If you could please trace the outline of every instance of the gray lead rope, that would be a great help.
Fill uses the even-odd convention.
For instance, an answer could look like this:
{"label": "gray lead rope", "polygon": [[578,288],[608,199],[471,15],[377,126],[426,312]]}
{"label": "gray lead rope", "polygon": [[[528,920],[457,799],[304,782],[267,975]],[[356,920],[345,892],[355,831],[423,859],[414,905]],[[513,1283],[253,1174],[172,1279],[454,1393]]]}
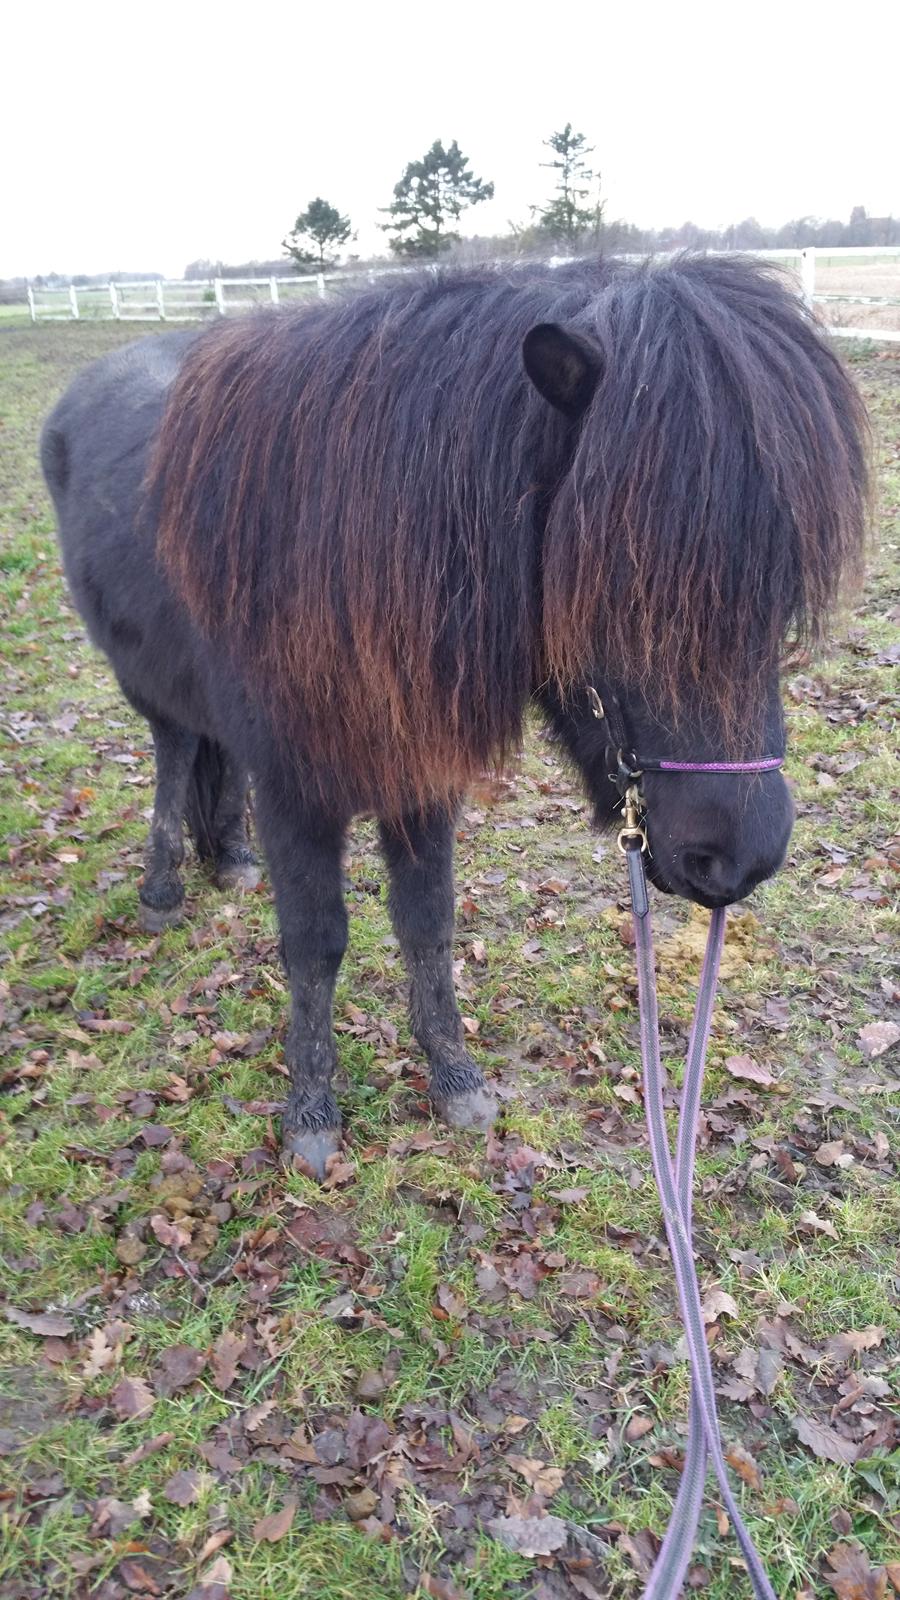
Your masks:
{"label": "gray lead rope", "polygon": [[[726,912],[718,909],[712,913],[688,1047],[679,1112],[675,1176],[679,1204],[689,1237],[692,1230],[692,1193],[696,1140],[705,1060],[722,949],[724,943]],[[688,1442],[677,1495],[663,1543],[644,1594],[644,1600],[661,1600],[680,1593],[691,1558],[702,1507],[708,1461],[702,1415],[696,1388],[692,1377]]]}
{"label": "gray lead rope", "polygon": [[626,811],[627,823],[619,838],[627,861],[635,931],[644,1093],[652,1162],[662,1207],[692,1369],[690,1429],[685,1465],[673,1515],[645,1594],[645,1600],[677,1600],[691,1555],[702,1502],[707,1454],[711,1458],[723,1500],[742,1551],[756,1600],[778,1600],[740,1514],[730,1483],[720,1437],[712,1373],[691,1241],[691,1188],[695,1140],[705,1060],[725,925],[725,911],[713,911],[686,1065],[679,1120],[676,1177],[666,1131],[654,956],[641,831]]}

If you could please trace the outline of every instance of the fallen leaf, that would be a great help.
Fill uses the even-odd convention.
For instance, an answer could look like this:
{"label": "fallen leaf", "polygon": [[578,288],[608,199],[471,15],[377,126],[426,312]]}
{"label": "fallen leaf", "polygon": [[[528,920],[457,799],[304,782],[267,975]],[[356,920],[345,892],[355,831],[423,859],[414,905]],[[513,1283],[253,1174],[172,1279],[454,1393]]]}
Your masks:
{"label": "fallen leaf", "polygon": [[8,1320],[25,1329],[42,1337],[65,1337],[73,1332],[74,1324],[70,1317],[62,1313],[51,1312],[33,1313],[8,1305],[4,1309],[4,1313]]}
{"label": "fallen leaf", "polygon": [[755,1083],[760,1087],[769,1088],[773,1087],[776,1081],[769,1070],[765,1067],[758,1064],[747,1054],[727,1057],[724,1064],[727,1071],[734,1078]]}
{"label": "fallen leaf", "polygon": [[201,1574],[198,1584],[186,1595],[186,1600],[229,1600],[228,1586],[232,1580],[233,1570],[231,1563],[223,1556],[219,1556],[205,1573]]}
{"label": "fallen leaf", "polygon": [[719,1288],[712,1288],[705,1294],[702,1304],[703,1319],[706,1324],[713,1324],[721,1314],[736,1317],[738,1313],[738,1306],[733,1297],[725,1291]]}
{"label": "fallen leaf", "polygon": [[547,1556],[564,1547],[568,1536],[565,1522],[560,1518],[550,1515],[542,1517],[514,1516],[497,1516],[488,1522],[488,1528],[495,1538],[507,1548],[525,1557]]}
{"label": "fallen leaf", "polygon": [[245,1336],[238,1335],[229,1330],[225,1330],[214,1343],[211,1354],[211,1364],[214,1383],[219,1389],[226,1390],[234,1382],[240,1357],[246,1349],[247,1341]]}
{"label": "fallen leaf", "polygon": [[179,1390],[192,1384],[204,1369],[207,1362],[206,1352],[187,1344],[177,1344],[163,1349],[155,1376],[158,1393],[167,1398]]}
{"label": "fallen leaf", "polygon": [[88,1357],[82,1369],[83,1376],[88,1379],[96,1378],[108,1368],[114,1366],[121,1357],[122,1351],[121,1343],[109,1340],[107,1329],[102,1327],[93,1329],[88,1342]]}
{"label": "fallen leaf", "polygon": [[267,1400],[250,1407],[244,1414],[244,1427],[246,1432],[254,1432],[275,1408],[275,1400]]}
{"label": "fallen leaf", "polygon": [[629,1442],[636,1442],[653,1429],[654,1425],[653,1419],[646,1416],[634,1415],[629,1421],[625,1429],[625,1439]]}
{"label": "fallen leaf", "polygon": [[883,1600],[887,1590],[887,1574],[884,1567],[873,1568],[866,1553],[857,1544],[839,1543],[828,1554],[827,1559],[831,1570],[825,1573],[826,1580],[839,1600]]}
{"label": "fallen leaf", "polygon": [[564,1478],[563,1470],[549,1466],[540,1458],[531,1458],[517,1454],[508,1454],[507,1459],[509,1465],[523,1477],[536,1493],[548,1498],[556,1494],[562,1485]]}
{"label": "fallen leaf", "polygon": [[195,1503],[199,1498],[199,1474],[193,1470],[177,1470],[163,1486],[162,1493],[164,1498],[171,1503],[183,1507]]}
{"label": "fallen leaf", "polygon": [[881,1326],[871,1326],[861,1330],[851,1330],[831,1336],[825,1342],[825,1349],[828,1355],[841,1362],[848,1362],[855,1356],[866,1350],[877,1348],[883,1342],[885,1335],[885,1328]]}
{"label": "fallen leaf", "polygon": [[148,1385],[143,1379],[134,1377],[123,1377],[111,1392],[110,1399],[117,1416],[122,1420],[134,1418],[145,1415],[152,1410],[156,1402],[156,1398]]}
{"label": "fallen leaf", "polygon": [[826,1167],[834,1166],[839,1167],[845,1167],[851,1164],[853,1160],[853,1155],[845,1151],[844,1141],[839,1139],[824,1143],[816,1149],[814,1158],[819,1165]]}
{"label": "fallen leaf", "polygon": [[750,1453],[742,1446],[738,1444],[733,1444],[726,1450],[726,1459],[745,1484],[760,1492],[763,1486],[760,1472],[757,1463]]}
{"label": "fallen leaf", "polygon": [[163,1432],[147,1440],[123,1457],[120,1464],[122,1470],[127,1471],[147,1458],[151,1455],[168,1446],[174,1438],[174,1434],[170,1432]]}
{"label": "fallen leaf", "polygon": [[794,1418],[794,1427],[798,1437],[817,1457],[842,1465],[851,1464],[859,1457],[861,1447],[832,1428],[808,1418]]}
{"label": "fallen leaf", "polygon": [[379,1497],[372,1489],[366,1487],[346,1497],[343,1503],[348,1516],[352,1522],[361,1522],[374,1513],[378,1505]]}
{"label": "fallen leaf", "polygon": [[298,1506],[297,1497],[289,1497],[285,1501],[281,1509],[262,1518],[255,1523],[253,1529],[253,1539],[258,1542],[277,1542],[287,1533],[293,1522]]}
{"label": "fallen leaf", "polygon": [[838,1239],[838,1233],[833,1223],[826,1219],[821,1218],[813,1211],[803,1211],[798,1220],[798,1226],[815,1233],[821,1233],[836,1240]]}
{"label": "fallen leaf", "polygon": [[162,1591],[153,1578],[140,1563],[130,1560],[123,1560],[119,1568],[119,1575],[132,1592],[157,1596],[161,1595]]}
{"label": "fallen leaf", "polygon": [[857,1036],[860,1047],[867,1058],[872,1059],[879,1057],[900,1040],[900,1025],[892,1021],[867,1023],[859,1032]]}

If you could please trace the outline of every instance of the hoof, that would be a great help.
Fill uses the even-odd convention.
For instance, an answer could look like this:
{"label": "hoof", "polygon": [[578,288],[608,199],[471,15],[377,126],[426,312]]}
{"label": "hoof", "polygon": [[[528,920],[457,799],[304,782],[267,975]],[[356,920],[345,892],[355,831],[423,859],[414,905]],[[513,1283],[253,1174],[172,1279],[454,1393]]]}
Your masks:
{"label": "hoof", "polygon": [[321,1183],[326,1178],[329,1158],[339,1152],[341,1145],[341,1128],[283,1130],[282,1141],[284,1155],[290,1164],[297,1163],[308,1174]]}
{"label": "hoof", "polygon": [[179,901],[175,906],[168,908],[154,907],[140,900],[137,921],[141,931],[152,934],[160,933],[166,928],[178,925],[183,919],[185,910],[183,901]]}
{"label": "hoof", "polygon": [[255,862],[225,863],[215,871],[215,881],[218,888],[231,891],[238,890],[245,892],[251,892],[259,885],[261,874],[259,866]]}
{"label": "hoof", "polygon": [[435,1113],[451,1128],[486,1132],[493,1124],[497,1117],[499,1108],[497,1099],[485,1085],[434,1100]]}

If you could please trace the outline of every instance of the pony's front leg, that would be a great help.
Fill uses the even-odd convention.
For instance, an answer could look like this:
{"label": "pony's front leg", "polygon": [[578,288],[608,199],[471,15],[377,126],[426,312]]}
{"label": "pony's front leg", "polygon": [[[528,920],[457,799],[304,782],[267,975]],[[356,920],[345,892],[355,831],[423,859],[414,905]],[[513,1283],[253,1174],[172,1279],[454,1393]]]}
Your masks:
{"label": "pony's front leg", "polygon": [[454,990],[452,951],[454,923],[453,860],[454,810],[437,809],[403,818],[399,824],[380,823],[382,845],[390,873],[390,908],[393,924],[407,966],[410,982],[410,1014],[412,1027],[430,1062],[430,1096],[437,1114],[452,1127],[486,1130],[497,1116],[497,1101],[486,1085],[482,1072],[466,1051],[463,1026]]}
{"label": "pony's front leg", "polygon": [[328,1158],[340,1145],[341,1117],[331,1088],[337,1054],[332,1019],[334,987],[347,942],[347,915],[343,897],[342,852],[346,824],[309,810],[291,787],[263,778],[256,783],[257,822],[271,872],[282,938],[282,952],[291,990],[292,1011],[285,1049],[291,1079],[281,1137],[287,1154],[300,1156],[320,1179],[325,1176]]}

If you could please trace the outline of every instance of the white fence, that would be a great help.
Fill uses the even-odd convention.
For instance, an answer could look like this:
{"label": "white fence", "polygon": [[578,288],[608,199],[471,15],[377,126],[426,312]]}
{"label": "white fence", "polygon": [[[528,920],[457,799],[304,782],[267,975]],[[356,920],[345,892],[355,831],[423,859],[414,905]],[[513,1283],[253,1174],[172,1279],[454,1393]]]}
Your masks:
{"label": "white fence", "polygon": [[[328,275],[320,274],[305,276],[236,279],[112,281],[104,285],[49,287],[27,286],[27,300],[32,321],[56,320],[193,321],[267,304],[289,303],[326,295]],[[235,296],[234,290],[250,291]]]}
{"label": "white fence", "polygon": [[[322,273],[305,276],[196,280],[157,280],[79,287],[72,285],[50,288],[27,287],[28,305],[32,321],[95,319],[130,321],[194,321],[245,310],[264,304],[295,303],[328,295],[330,283],[352,281],[363,277],[372,283],[379,277],[413,269],[399,267],[361,273]],[[796,270],[801,293],[809,305],[821,306],[828,330],[841,337],[900,343],[900,247],[858,247],[763,250],[748,253],[785,262]],[[823,268],[826,282],[832,282],[836,265],[848,269],[841,275],[866,279],[866,267],[879,260],[887,263],[894,282],[883,285],[888,293],[863,293],[859,282],[820,288],[820,274]],[[846,325],[839,320],[842,306],[891,307],[883,320],[895,326]]]}

